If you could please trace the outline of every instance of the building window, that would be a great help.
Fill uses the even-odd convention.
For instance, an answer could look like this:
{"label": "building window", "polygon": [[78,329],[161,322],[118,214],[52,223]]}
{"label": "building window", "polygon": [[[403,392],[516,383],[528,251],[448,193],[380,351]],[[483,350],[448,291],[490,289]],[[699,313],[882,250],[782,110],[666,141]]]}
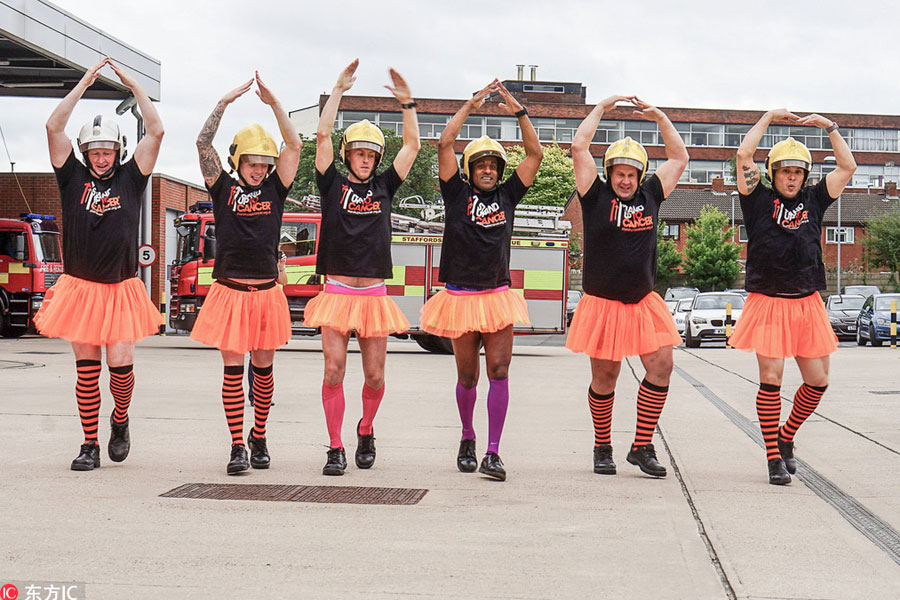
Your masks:
{"label": "building window", "polygon": [[663,238],[666,239],[678,240],[680,231],[680,224],[671,224],[667,223],[663,229]]}
{"label": "building window", "polygon": [[564,93],[565,89],[564,86],[559,85],[539,84],[525,84],[522,89],[526,92],[558,93]]}
{"label": "building window", "polygon": [[747,231],[745,225],[738,225],[738,241],[742,243],[747,243],[748,241]]}
{"label": "building window", "polygon": [[854,227],[826,227],[826,243],[854,244]]}

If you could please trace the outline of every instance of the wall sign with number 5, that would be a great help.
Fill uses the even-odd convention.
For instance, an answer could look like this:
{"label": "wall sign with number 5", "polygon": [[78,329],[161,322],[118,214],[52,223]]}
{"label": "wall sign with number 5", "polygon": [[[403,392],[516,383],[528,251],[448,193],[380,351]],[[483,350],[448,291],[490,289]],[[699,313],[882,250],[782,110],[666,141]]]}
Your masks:
{"label": "wall sign with number 5", "polygon": [[138,262],[141,267],[148,267],[152,265],[157,261],[158,253],[154,246],[145,243],[138,248]]}

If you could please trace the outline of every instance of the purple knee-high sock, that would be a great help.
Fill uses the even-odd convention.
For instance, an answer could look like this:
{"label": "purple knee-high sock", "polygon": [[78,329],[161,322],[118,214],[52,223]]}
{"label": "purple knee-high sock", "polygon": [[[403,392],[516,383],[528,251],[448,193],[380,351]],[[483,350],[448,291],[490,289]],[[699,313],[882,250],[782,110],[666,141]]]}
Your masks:
{"label": "purple knee-high sock", "polygon": [[472,388],[465,388],[458,382],[456,388],[456,398],[462,426],[462,440],[473,440],[476,438],[473,422],[474,407],[476,402],[477,389],[474,385]]}
{"label": "purple knee-high sock", "polygon": [[502,379],[490,379],[490,386],[487,400],[489,423],[489,443],[487,448],[487,452],[497,453],[507,411],[509,399],[508,384],[508,378]]}

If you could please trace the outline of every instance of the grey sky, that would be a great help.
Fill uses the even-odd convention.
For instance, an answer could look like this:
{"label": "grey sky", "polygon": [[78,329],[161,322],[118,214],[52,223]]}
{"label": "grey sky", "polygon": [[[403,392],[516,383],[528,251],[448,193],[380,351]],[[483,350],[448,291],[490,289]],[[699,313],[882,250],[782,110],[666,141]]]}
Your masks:
{"label": "grey sky", "polygon": [[[167,131],[156,170],[193,182],[202,182],[193,140],[220,96],[250,77],[256,67],[288,111],[315,103],[320,93],[329,92],[341,68],[359,56],[358,82],[348,94],[386,94],[387,70],[392,65],[405,77],[418,97],[463,98],[495,77],[515,78],[515,64],[537,64],[539,79],[583,82],[591,105],[612,94],[635,94],[659,106],[760,109],[784,106],[796,112],[900,114],[900,46],[896,42],[899,9],[889,2],[861,1],[743,2],[702,1],[677,3],[648,0],[642,3],[523,0],[517,3],[380,1],[302,2],[173,1],[102,3],[84,0],[56,0],[60,7],[162,62],[162,100],[158,107]],[[17,172],[50,170],[43,125],[58,100],[0,98],[0,120]],[[223,156],[235,130],[255,120],[274,132],[278,131],[270,110],[249,93],[227,109],[215,143]],[[83,101],[76,110],[66,131],[73,137],[79,126],[97,113],[113,114],[112,101]],[[133,139],[134,121],[129,115],[121,118],[124,129]],[[0,148],[0,171],[10,171],[5,149]]]}

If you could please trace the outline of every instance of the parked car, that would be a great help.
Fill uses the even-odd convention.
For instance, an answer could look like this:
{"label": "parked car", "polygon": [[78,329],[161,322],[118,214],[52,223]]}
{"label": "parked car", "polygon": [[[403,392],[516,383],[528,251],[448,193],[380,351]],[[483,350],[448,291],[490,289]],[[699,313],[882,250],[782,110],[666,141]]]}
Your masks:
{"label": "parked car", "polygon": [[664,300],[669,310],[670,314],[674,314],[676,304],[678,300],[685,298],[692,298],[700,292],[697,287],[673,287],[667,289],[664,296]]}
{"label": "parked car", "polygon": [[566,300],[566,313],[567,325],[570,325],[577,305],[583,295],[583,292],[576,290],[568,290]]}
{"label": "parked car", "polygon": [[697,348],[704,341],[726,341],[725,327],[726,304],[730,303],[732,308],[732,320],[736,323],[740,316],[744,303],[744,297],[739,294],[720,292],[704,292],[696,295],[693,300],[690,312],[686,318],[684,338],[686,347]]}
{"label": "parked car", "polygon": [[748,295],[748,291],[746,289],[740,288],[728,288],[730,289],[725,289],[724,292],[729,293],[735,293],[741,295],[746,299]]}
{"label": "parked car", "polygon": [[881,346],[884,341],[890,338],[891,301],[896,301],[900,311],[900,294],[893,294],[874,294],[866,299],[857,317],[856,341],[858,345],[864,346],[868,340],[875,347]]}
{"label": "parked car", "polygon": [[843,288],[842,294],[849,295],[861,295],[865,298],[868,298],[869,296],[882,293],[879,287],[874,285],[850,285]]}
{"label": "parked car", "polygon": [[673,315],[676,328],[679,334],[684,338],[685,323],[693,302],[693,298],[683,298],[685,299],[678,300],[675,311]]}
{"label": "parked car", "polygon": [[836,294],[828,297],[825,306],[831,325],[836,336],[840,339],[851,339],[855,338],[857,330],[857,317],[866,299],[864,296],[856,294],[844,294],[840,295]]}

